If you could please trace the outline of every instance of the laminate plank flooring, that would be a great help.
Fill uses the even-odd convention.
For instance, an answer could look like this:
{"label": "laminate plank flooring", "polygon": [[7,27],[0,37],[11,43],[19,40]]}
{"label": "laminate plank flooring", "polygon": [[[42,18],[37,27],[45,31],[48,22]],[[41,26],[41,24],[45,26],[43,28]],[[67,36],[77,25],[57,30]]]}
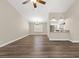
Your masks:
{"label": "laminate plank flooring", "polygon": [[72,43],[68,41],[50,41],[46,35],[31,35],[29,36],[28,36],[24,38],[14,42],[8,45],[1,48],[0,49],[0,58],[74,58],[72,57],[77,58],[79,57],[79,44],[77,43]]}

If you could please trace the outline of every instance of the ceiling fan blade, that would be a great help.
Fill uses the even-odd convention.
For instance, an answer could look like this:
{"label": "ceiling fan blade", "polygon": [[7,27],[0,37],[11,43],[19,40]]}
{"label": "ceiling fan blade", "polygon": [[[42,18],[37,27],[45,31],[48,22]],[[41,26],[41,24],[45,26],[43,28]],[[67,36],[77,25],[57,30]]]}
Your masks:
{"label": "ceiling fan blade", "polygon": [[31,0],[26,0],[28,1],[25,1],[21,4],[25,4],[29,2]]}
{"label": "ceiling fan blade", "polygon": [[46,2],[41,0],[38,0],[36,1],[42,4],[46,4]]}
{"label": "ceiling fan blade", "polygon": [[36,3],[33,2],[33,3],[34,8],[38,8],[37,7]]}

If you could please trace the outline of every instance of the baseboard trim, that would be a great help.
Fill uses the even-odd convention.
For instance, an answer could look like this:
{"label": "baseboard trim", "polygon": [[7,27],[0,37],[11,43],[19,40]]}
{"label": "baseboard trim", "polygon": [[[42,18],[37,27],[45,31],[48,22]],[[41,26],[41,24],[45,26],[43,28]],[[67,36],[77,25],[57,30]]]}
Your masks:
{"label": "baseboard trim", "polygon": [[73,41],[73,40],[70,42],[75,43],[79,43],[79,41]]}
{"label": "baseboard trim", "polygon": [[48,35],[45,33],[30,33],[30,35]]}
{"label": "baseboard trim", "polygon": [[27,35],[20,37],[14,40],[8,42],[4,44],[0,45],[0,48],[12,43],[25,37],[30,35],[31,34],[27,34]]}
{"label": "baseboard trim", "polygon": [[53,39],[49,38],[50,41],[69,41],[69,39]]}

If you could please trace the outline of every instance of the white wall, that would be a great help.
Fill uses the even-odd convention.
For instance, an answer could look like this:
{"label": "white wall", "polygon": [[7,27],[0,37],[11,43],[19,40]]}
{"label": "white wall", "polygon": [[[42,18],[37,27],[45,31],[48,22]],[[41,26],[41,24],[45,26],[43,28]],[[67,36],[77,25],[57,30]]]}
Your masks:
{"label": "white wall", "polygon": [[75,4],[69,9],[66,15],[67,17],[71,18],[70,23],[70,27],[71,37],[71,41],[74,42],[79,42],[79,0],[76,0]]}
{"label": "white wall", "polygon": [[7,0],[0,0],[0,45],[2,45],[14,40],[20,37],[24,36],[28,34],[28,24],[26,20],[24,19],[23,18],[16,10],[16,9],[11,6],[8,2]]}

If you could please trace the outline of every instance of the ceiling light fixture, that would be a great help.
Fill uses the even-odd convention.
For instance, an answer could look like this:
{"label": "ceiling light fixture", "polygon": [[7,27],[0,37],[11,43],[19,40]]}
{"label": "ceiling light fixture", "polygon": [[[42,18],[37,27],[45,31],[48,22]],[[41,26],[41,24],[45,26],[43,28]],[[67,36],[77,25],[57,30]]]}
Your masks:
{"label": "ceiling light fixture", "polygon": [[25,1],[21,4],[25,4],[29,2],[30,1],[33,3],[34,8],[37,8],[37,3],[39,3],[45,5],[46,3],[46,2],[42,0],[27,0]]}
{"label": "ceiling light fixture", "polygon": [[30,1],[36,3],[36,0],[32,0]]}

